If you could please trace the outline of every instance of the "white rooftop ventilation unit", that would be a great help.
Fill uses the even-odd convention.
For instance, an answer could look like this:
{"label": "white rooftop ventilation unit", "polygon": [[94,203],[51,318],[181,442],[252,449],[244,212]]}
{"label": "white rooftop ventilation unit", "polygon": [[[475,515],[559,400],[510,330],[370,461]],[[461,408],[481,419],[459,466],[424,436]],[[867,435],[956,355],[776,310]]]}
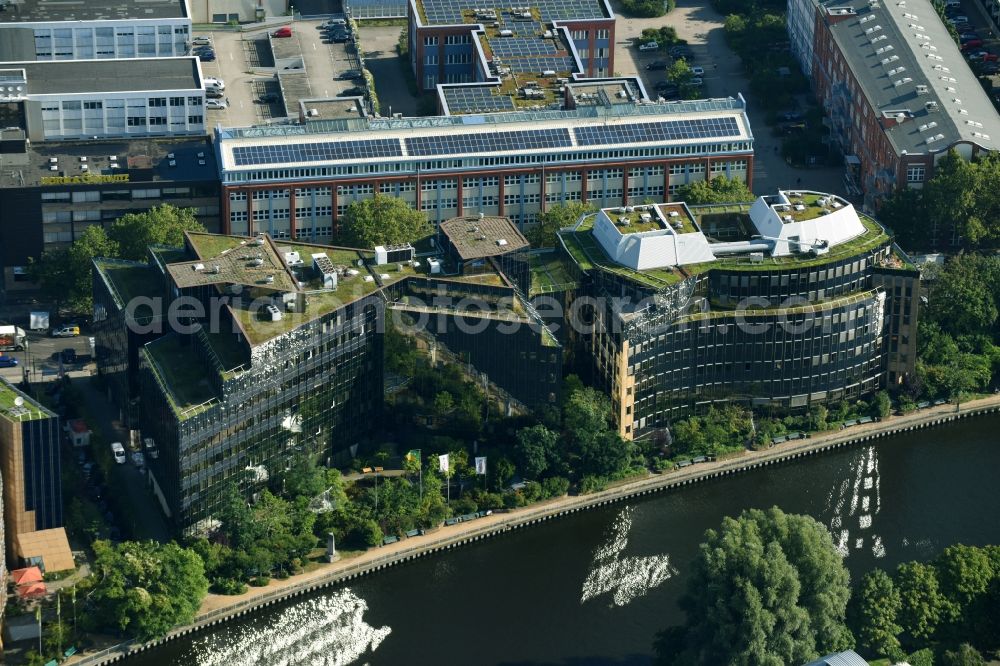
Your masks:
{"label": "white rooftop ventilation unit", "polygon": [[329,289],[335,289],[337,286],[337,272],[333,263],[325,253],[317,253],[311,255],[313,267],[321,276],[324,288]]}

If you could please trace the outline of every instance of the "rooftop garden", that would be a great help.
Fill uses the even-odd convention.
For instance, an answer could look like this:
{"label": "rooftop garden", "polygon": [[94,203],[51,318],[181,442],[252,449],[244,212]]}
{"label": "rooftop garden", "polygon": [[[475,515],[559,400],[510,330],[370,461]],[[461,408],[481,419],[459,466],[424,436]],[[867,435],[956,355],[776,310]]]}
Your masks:
{"label": "rooftop garden", "polygon": [[[0,382],[0,411],[9,418],[22,421],[35,420],[49,417],[51,414],[46,411],[37,403],[29,397],[26,397],[21,393],[5,382]],[[15,402],[19,397],[23,399],[23,408],[25,411],[16,416],[10,412],[18,407]]]}
{"label": "rooftop garden", "polygon": [[587,228],[582,225],[575,231],[564,232],[560,234],[566,243],[567,248],[582,270],[591,270],[595,268],[620,276],[652,289],[659,289],[679,282],[683,277],[680,272],[669,267],[640,271],[636,271],[620,265],[610,260],[600,245],[592,236],[592,220]]}
{"label": "rooftop garden", "polygon": [[576,281],[569,272],[562,256],[558,253],[530,254],[529,265],[531,280],[529,296],[559,291],[575,286]]}
{"label": "rooftop garden", "polygon": [[[245,345],[237,338],[236,334],[227,330],[223,331],[209,332],[204,328],[205,333],[210,349],[215,355],[221,366],[220,370],[223,380],[229,379],[236,374],[235,370],[249,363],[248,351]],[[228,323],[222,325],[228,326]]]}
{"label": "rooftop garden", "polygon": [[662,231],[665,227],[659,218],[654,212],[637,210],[618,214],[617,209],[607,209],[605,212],[614,223],[621,234],[640,233],[652,231]]}
{"label": "rooftop garden", "polygon": [[180,419],[186,419],[209,408],[210,404],[217,396],[214,389],[206,377],[204,366],[200,363],[192,362],[192,350],[190,346],[182,344],[183,337],[176,334],[170,334],[146,345],[143,349],[151,363],[151,367],[161,384],[172,407]]}
{"label": "rooftop garden", "polygon": [[163,289],[162,276],[154,269],[145,264],[141,264],[103,260],[98,263],[101,271],[117,292],[122,301],[123,306],[133,299],[143,296],[157,296]]}
{"label": "rooftop garden", "polygon": [[820,204],[820,200],[829,198],[822,195],[813,193],[805,193],[801,196],[795,197],[791,196],[787,197],[791,205],[791,209],[776,210],[783,220],[785,216],[790,215],[795,222],[812,220],[844,206],[836,197],[831,197],[830,205],[824,206]]}
{"label": "rooftop garden", "polygon": [[190,233],[188,236],[195,250],[201,259],[210,259],[219,256],[222,252],[245,244],[249,237],[241,237],[202,233]]}
{"label": "rooftop garden", "polygon": [[[694,233],[698,231],[693,219],[687,209],[683,206],[676,204],[663,204],[658,207],[663,216],[679,234]],[[680,228],[676,227],[679,222]],[[677,215],[670,215],[675,212]]]}

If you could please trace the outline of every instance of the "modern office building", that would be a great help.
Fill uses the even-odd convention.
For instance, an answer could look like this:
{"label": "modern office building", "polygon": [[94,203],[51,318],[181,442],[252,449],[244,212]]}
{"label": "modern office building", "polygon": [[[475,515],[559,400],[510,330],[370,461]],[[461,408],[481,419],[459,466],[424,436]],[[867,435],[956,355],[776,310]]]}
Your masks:
{"label": "modern office building", "polygon": [[591,359],[594,382],[610,393],[621,436],[630,439],[651,436],[677,418],[719,402],[791,410],[814,404],[855,398],[898,383],[914,372],[920,275],[876,221],[856,211],[848,201],[823,193],[790,191],[759,198],[751,205],[688,207],[682,202],[600,210],[560,236],[564,249],[583,278],[577,293],[595,299],[582,320],[593,323],[593,332],[577,333],[576,345]]}
{"label": "modern office building", "polygon": [[743,97],[671,103],[585,105],[571,111],[516,112],[469,116],[394,119],[380,118],[331,120],[301,125],[216,130],[216,142],[222,182],[223,232],[242,235],[265,232],[277,238],[329,239],[350,202],[371,198],[377,192],[397,197],[428,214],[433,222],[480,213],[510,218],[520,228],[535,221],[538,213],[551,204],[582,200],[608,206],[664,199],[682,185],[721,175],[752,184],[753,141]]}
{"label": "modern office building", "polygon": [[936,162],[953,149],[967,159],[995,149],[1000,138],[1000,117],[929,0],[878,2],[874,0],[850,0],[826,2],[791,0],[787,8],[791,42],[830,117],[831,137],[846,155],[848,187],[863,192],[866,206],[874,209],[884,197],[901,188],[918,188],[933,175]]}
{"label": "modern office building", "polygon": [[615,16],[607,0],[535,0],[519,7],[493,0],[464,3],[458,0],[409,0],[408,33],[410,60],[419,86],[426,91],[434,91],[438,84],[482,82],[502,76],[508,86],[521,87],[533,77],[582,75],[588,77],[606,77],[614,72]]}
{"label": "modern office building", "polygon": [[64,2],[60,0],[4,0],[0,5],[0,61],[63,60],[79,60],[168,57],[185,55],[192,24],[186,0],[89,0],[78,2]]}
{"label": "modern office building", "polygon": [[[3,516],[5,528],[7,562],[22,564],[29,553],[24,552],[20,543],[22,535],[61,528],[63,524],[63,504],[61,486],[59,444],[59,420],[57,416],[4,380],[0,380],[0,474],[3,480]],[[56,564],[50,555],[49,570],[59,570],[50,565]]]}
{"label": "modern office building", "polygon": [[194,209],[199,220],[210,231],[218,231],[219,183],[214,151],[207,140],[188,137],[169,139],[130,139],[77,142],[29,142],[23,129],[0,130],[0,249],[5,291],[35,288],[29,280],[27,268],[30,257],[39,257],[44,250],[73,242],[91,224],[109,225],[122,214],[147,210],[162,203]]}
{"label": "modern office building", "polygon": [[[113,380],[113,394],[125,410],[137,414],[143,442],[148,439],[158,454],[147,461],[151,482],[164,510],[179,529],[187,529],[214,516],[222,490],[232,481],[249,495],[263,486],[270,475],[280,472],[294,451],[342,464],[364,442],[380,414],[382,395],[382,338],[384,302],[378,289],[392,279],[369,273],[365,265],[372,253],[300,243],[276,243],[266,236],[252,239],[189,233],[185,249],[152,249],[148,266],[96,262],[95,302],[107,324],[147,324],[147,330],[113,335],[98,325],[99,368]],[[152,296],[154,305],[124,313],[121,307],[137,295]],[[176,317],[157,316],[183,304],[199,304],[202,313],[192,313],[190,305]],[[138,348],[143,336],[156,338]]]}
{"label": "modern office building", "polygon": [[199,60],[193,57],[103,61],[47,62],[0,62],[0,107],[6,127],[23,128],[32,142],[149,136],[206,135],[205,96]]}

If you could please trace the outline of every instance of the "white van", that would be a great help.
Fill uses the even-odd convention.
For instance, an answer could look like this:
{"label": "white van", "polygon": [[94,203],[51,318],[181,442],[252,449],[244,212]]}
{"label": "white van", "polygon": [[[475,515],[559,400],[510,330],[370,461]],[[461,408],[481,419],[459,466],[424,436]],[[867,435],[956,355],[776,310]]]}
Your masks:
{"label": "white van", "polygon": [[112,442],[111,445],[112,452],[114,459],[117,464],[126,464],[126,454],[124,448],[120,442]]}
{"label": "white van", "polygon": [[223,80],[218,78],[210,77],[204,77],[204,84],[206,89],[211,88],[215,88],[221,91],[225,89],[225,84]]}
{"label": "white van", "polygon": [[659,44],[655,41],[651,41],[639,45],[639,51],[654,51],[659,49]]}

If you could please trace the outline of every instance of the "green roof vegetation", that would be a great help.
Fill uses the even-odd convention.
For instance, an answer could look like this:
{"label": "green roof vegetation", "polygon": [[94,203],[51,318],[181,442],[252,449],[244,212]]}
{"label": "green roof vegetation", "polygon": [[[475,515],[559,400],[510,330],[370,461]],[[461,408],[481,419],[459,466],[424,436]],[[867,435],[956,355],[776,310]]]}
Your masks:
{"label": "green roof vegetation", "polygon": [[229,379],[236,374],[236,370],[249,363],[249,353],[246,345],[237,338],[236,334],[228,331],[209,332],[203,327],[209,348],[219,362],[219,370],[223,380]]}
{"label": "green roof vegetation", "polygon": [[[821,195],[813,193],[806,193],[798,197],[788,196],[787,198],[794,208],[779,215],[791,215],[794,221],[804,221],[816,218],[823,214],[831,209],[822,206],[818,203],[821,198],[826,198]],[[799,211],[794,209],[795,205],[800,205],[804,206],[804,210]]]}
{"label": "green roof vegetation", "polygon": [[[662,230],[665,228],[663,224],[656,215],[657,214],[647,211],[635,211],[623,213],[618,213],[613,210],[607,210],[606,213],[613,222],[621,234],[639,233]],[[642,215],[647,215],[649,219],[644,221]]]}
{"label": "green roof vegetation", "polygon": [[841,307],[873,298],[877,295],[877,291],[869,290],[826,301],[820,301],[792,307],[782,307],[778,306],[767,308],[711,310],[707,312],[694,313],[681,317],[679,321],[688,321],[732,317],[737,313],[741,317],[788,315],[810,315],[823,311]]}
{"label": "green roof vegetation", "polygon": [[[0,381],[0,415],[11,420],[24,421],[37,420],[52,417],[53,414],[27,395],[22,393],[5,381]],[[23,404],[19,407],[14,403],[19,397],[23,399]]]}
{"label": "green roof vegetation", "polygon": [[611,260],[597,241],[592,237],[592,220],[586,230],[583,224],[575,231],[560,232],[567,248],[582,270],[591,270],[595,268],[618,275],[650,289],[658,289],[680,282],[683,276],[680,272],[669,267],[640,271],[633,270],[616,263]]}
{"label": "green roof vegetation", "polygon": [[[176,334],[170,334],[146,345],[143,350],[150,362],[150,366],[178,417],[183,420],[208,409],[218,396],[207,378],[204,365],[193,359],[194,350],[189,346],[182,344],[183,337]],[[192,337],[192,343],[196,343]]]}
{"label": "green roof vegetation", "polygon": [[[684,206],[677,204],[668,204],[659,205],[659,210],[672,226],[676,232],[681,234],[688,233],[694,233],[698,231],[690,214]],[[680,222],[680,229],[673,225]],[[671,216],[671,212],[678,213],[674,216]]]}
{"label": "green roof vegetation", "polygon": [[161,246],[150,246],[150,252],[164,265],[185,261],[189,259],[187,251],[183,248],[177,248]]}
{"label": "green roof vegetation", "polygon": [[532,254],[529,258],[529,266],[531,281],[529,296],[556,291],[560,291],[577,286],[577,282],[571,275],[562,256],[556,252],[540,254]]}
{"label": "green roof vegetation", "polygon": [[188,238],[201,259],[210,259],[218,256],[224,251],[238,247],[247,241],[248,237],[231,236],[202,233],[189,233]]}
{"label": "green roof vegetation", "polygon": [[123,307],[130,301],[141,296],[159,296],[163,290],[162,276],[154,269],[147,264],[117,260],[98,260],[97,264],[101,272],[116,291]]}

